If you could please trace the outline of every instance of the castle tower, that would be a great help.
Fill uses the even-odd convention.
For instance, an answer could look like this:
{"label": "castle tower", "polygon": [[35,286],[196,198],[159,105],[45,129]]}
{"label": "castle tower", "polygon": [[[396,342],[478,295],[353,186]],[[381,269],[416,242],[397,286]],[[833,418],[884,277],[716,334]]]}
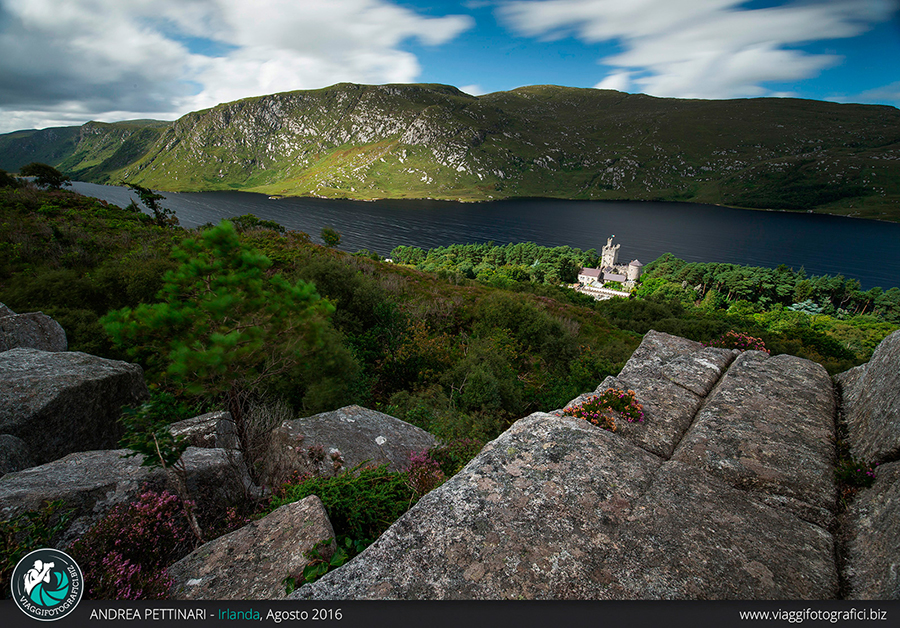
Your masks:
{"label": "castle tower", "polygon": [[606,246],[602,247],[601,268],[613,267],[617,264],[618,256],[619,244],[613,245],[612,242],[614,235],[608,238]]}
{"label": "castle tower", "polygon": [[638,260],[634,260],[630,262],[627,268],[627,281],[637,281],[640,276],[642,269],[643,264],[641,264]]}

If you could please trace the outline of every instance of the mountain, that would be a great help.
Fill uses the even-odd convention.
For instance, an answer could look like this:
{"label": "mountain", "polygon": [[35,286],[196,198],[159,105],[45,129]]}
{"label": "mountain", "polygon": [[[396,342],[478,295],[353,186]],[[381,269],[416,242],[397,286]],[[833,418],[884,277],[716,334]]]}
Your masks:
{"label": "mountain", "polygon": [[81,127],[18,132],[0,136],[0,167],[12,171],[31,160],[50,162],[77,179],[99,182],[128,181],[168,191],[236,189],[270,194],[351,198],[433,198],[477,201],[513,197],[695,201],[753,208],[811,210],[900,221],[900,110],[894,107],[769,98],[714,101],[660,98],[605,90],[534,86],[476,97],[444,85],[373,85],[339,84],[328,88],[249,98],[185,115],[175,122],[137,121],[109,124],[91,122]]}

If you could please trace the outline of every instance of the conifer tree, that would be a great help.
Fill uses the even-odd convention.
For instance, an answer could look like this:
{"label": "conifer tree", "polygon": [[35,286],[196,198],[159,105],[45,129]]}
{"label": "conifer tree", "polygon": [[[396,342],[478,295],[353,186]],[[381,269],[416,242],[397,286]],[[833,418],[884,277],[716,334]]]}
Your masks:
{"label": "conifer tree", "polygon": [[319,297],[313,285],[300,281],[292,284],[279,274],[267,274],[271,262],[265,255],[241,243],[232,223],[224,221],[197,237],[185,239],[172,253],[182,265],[166,274],[163,287],[157,296],[161,302],[110,312],[100,321],[115,344],[125,348],[130,355],[189,393],[221,394],[236,423],[241,421],[243,392],[255,389],[267,379],[298,364],[306,351],[318,344],[325,319],[335,308]]}

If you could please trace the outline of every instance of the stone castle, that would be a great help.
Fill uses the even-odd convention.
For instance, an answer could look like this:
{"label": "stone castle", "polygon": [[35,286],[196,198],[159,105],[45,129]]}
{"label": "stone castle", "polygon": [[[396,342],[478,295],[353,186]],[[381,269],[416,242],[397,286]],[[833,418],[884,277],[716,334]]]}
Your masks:
{"label": "stone castle", "polygon": [[600,268],[582,268],[578,276],[578,282],[584,287],[598,288],[607,282],[618,282],[628,289],[632,289],[639,279],[642,271],[643,264],[636,259],[627,264],[619,264],[618,257],[620,244],[612,245],[614,235],[607,239],[606,245],[602,247]]}

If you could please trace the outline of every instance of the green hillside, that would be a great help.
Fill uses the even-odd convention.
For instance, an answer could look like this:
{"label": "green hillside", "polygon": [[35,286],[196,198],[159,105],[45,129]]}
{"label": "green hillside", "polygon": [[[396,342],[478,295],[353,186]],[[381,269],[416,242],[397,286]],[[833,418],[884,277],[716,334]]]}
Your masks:
{"label": "green hillside", "polygon": [[271,194],[349,198],[432,198],[476,201],[515,197],[697,201],[749,208],[806,210],[900,221],[900,110],[892,107],[788,99],[692,100],[658,98],[606,90],[535,86],[475,97],[443,85],[338,85],[324,89],[292,92],[241,100],[186,115],[174,123],[134,122],[51,130],[56,138],[28,151],[46,131],[0,135],[1,167],[11,171],[39,154],[76,178],[100,182],[128,181],[168,191],[237,189]]}

